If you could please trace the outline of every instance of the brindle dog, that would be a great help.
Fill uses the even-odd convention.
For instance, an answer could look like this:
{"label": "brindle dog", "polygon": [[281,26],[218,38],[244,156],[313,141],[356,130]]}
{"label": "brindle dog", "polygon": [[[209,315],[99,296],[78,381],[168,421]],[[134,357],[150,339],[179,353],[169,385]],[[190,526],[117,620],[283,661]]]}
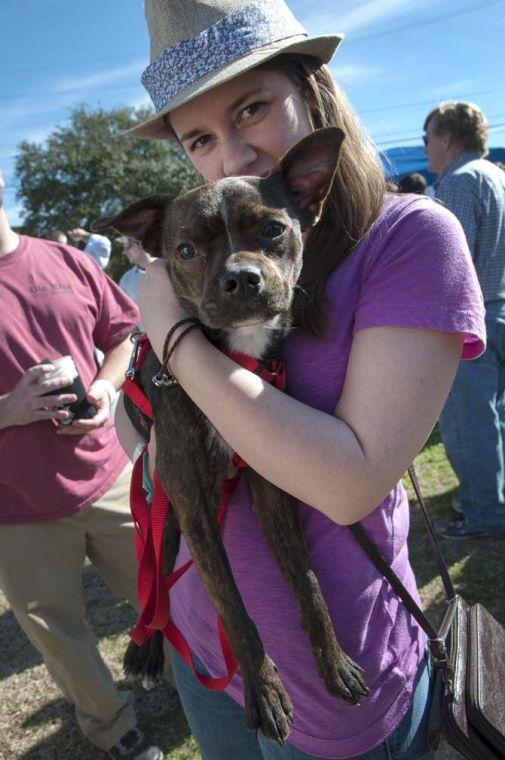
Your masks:
{"label": "brindle dog", "polygon": [[[279,344],[290,330],[293,293],[302,265],[303,233],[317,223],[333,180],[344,135],[338,128],[321,129],[303,139],[282,158],[278,169],[267,178],[229,178],[197,188],[175,199],[162,194],[143,199],[111,218],[100,220],[94,229],[112,226],[123,234],[138,239],[146,251],[166,259],[167,270],[178,299],[188,314],[198,319],[204,333],[215,345],[261,358],[278,354]],[[141,383],[153,406],[157,441],[156,467],[161,484],[171,498],[173,524],[167,525],[165,551],[173,566],[182,532],[211,601],[221,619],[244,682],[246,721],[250,728],[260,728],[267,738],[283,743],[289,732],[293,708],[272,661],[265,652],[257,630],[247,613],[231,572],[216,522],[221,486],[231,463],[231,450],[180,386],[156,389],[151,380],[161,366],[152,351],[141,370]],[[337,641],[320,588],[311,566],[293,498],[249,468],[247,472],[252,502],[266,540],[297,601],[303,628],[307,631],[320,675],[328,692],[354,705],[368,693],[360,669],[343,651]],[[138,413],[125,397],[126,409],[139,430]]]}

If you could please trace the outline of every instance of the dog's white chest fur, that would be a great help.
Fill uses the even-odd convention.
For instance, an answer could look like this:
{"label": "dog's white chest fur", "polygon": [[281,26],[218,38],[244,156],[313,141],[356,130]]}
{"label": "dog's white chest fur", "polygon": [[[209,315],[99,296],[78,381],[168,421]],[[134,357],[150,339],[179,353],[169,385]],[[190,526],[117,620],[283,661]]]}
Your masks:
{"label": "dog's white chest fur", "polygon": [[265,323],[241,326],[228,330],[227,339],[228,346],[231,351],[245,354],[257,358],[261,357],[264,353],[270,341],[270,330],[275,329],[276,318]]}

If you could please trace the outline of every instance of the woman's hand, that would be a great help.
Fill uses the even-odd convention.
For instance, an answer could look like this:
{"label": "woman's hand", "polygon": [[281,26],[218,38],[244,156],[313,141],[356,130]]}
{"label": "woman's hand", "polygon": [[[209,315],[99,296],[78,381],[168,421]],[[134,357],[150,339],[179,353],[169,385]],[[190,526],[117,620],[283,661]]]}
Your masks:
{"label": "woman's hand", "polygon": [[146,269],[146,275],[140,287],[140,295],[139,306],[143,323],[152,346],[161,362],[164,342],[167,333],[176,322],[189,316],[180,305],[175,294],[166,270],[166,265],[163,260],[159,259],[149,264]]}

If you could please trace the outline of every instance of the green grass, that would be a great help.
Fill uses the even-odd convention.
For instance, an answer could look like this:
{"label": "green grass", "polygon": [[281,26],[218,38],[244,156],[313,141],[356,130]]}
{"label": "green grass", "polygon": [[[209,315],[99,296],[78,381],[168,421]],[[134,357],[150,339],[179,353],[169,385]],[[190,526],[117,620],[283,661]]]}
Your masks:
{"label": "green grass", "polygon": [[[26,760],[57,760],[75,758],[82,760],[101,760],[105,755],[92,747],[80,734],[71,707],[61,696],[38,656],[20,629],[4,597],[0,594],[0,646],[2,650],[0,661],[0,759],[22,758]],[[487,606],[499,621],[505,622],[505,555],[503,542],[488,539],[440,543],[457,590],[471,603],[478,600]],[[133,615],[128,606],[114,598],[92,567],[87,566],[84,573],[84,590],[90,622],[99,641],[100,649],[120,688],[127,688],[122,681],[121,660],[128,640],[126,632],[132,625]],[[167,685],[148,693],[136,688],[136,704],[139,721],[163,749],[166,760],[197,760],[199,753],[191,736],[174,689]],[[450,501],[457,482],[444,454],[443,447],[435,430],[416,461],[416,467],[431,519],[451,514]],[[443,608],[443,590],[421,516],[415,501],[411,500],[412,523],[409,544],[411,557],[427,614],[437,621]],[[456,756],[446,749],[441,754],[447,760]],[[411,497],[410,485],[405,481]]]}
{"label": "green grass", "polygon": [[[487,539],[468,539],[463,541],[441,541],[440,546],[457,592],[470,604],[480,600],[500,622],[505,623],[505,543],[499,540]],[[422,491],[430,517],[433,521],[440,517],[451,515],[451,496],[457,487],[457,481],[447,461],[443,447],[436,429],[416,460],[416,468]],[[410,484],[405,480],[412,507],[412,522],[409,543],[411,559],[415,571],[424,605],[428,612],[435,615],[440,613],[443,600],[443,590],[420,511],[415,502]]]}

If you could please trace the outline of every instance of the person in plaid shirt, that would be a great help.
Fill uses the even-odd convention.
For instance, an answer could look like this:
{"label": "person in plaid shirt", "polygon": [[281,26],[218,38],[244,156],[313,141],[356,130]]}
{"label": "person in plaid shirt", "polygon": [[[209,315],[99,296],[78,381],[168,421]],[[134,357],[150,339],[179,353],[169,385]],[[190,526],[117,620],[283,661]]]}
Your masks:
{"label": "person in plaid shirt", "polygon": [[458,515],[438,521],[436,528],[440,535],[454,539],[475,536],[505,535],[505,173],[486,159],[487,122],[479,107],[470,103],[448,101],[441,104],[427,115],[424,125],[424,142],[430,170],[438,174],[435,184],[435,196],[456,216],[463,227],[485,301],[488,342],[486,352],[473,362],[461,362],[450,394],[440,418],[440,431],[447,454],[460,482],[459,496],[453,503]]}

